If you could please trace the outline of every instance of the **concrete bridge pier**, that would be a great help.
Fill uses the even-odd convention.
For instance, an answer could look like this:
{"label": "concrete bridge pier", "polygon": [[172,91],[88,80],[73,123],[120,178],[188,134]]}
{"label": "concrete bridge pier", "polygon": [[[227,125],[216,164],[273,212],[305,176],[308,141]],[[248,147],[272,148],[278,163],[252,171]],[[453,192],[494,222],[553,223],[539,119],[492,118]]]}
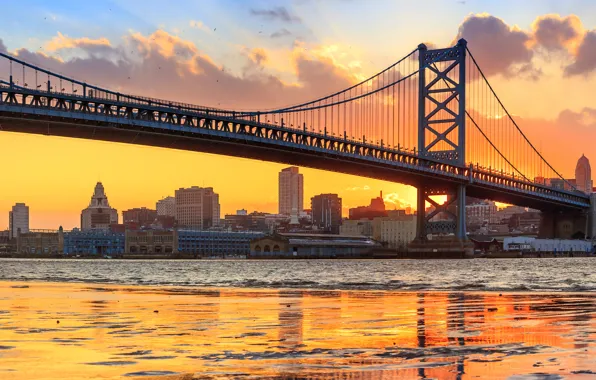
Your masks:
{"label": "concrete bridge pier", "polygon": [[591,209],[583,211],[573,210],[552,210],[542,211],[538,237],[545,239],[578,239],[591,238],[594,236],[593,227],[594,203],[592,202]]}
{"label": "concrete bridge pier", "polygon": [[[464,258],[473,256],[473,245],[467,240],[465,207],[466,193],[466,184],[461,184],[447,189],[440,189],[424,186],[418,187],[417,204],[417,230],[416,239],[408,245],[408,257],[413,258]],[[447,195],[447,201],[440,205],[430,197],[437,195]],[[425,210],[427,202],[434,206],[434,210],[427,215]]]}

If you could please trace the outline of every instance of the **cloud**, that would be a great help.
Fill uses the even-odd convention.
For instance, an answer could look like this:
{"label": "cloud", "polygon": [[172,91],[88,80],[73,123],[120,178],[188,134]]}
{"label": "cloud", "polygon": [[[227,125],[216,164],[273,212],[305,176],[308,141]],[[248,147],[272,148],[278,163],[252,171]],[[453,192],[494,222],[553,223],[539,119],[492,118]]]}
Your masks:
{"label": "cloud", "polygon": [[0,52],[5,52],[3,53],[7,52],[7,49],[2,40],[0,38]]}
{"label": "cloud", "polygon": [[393,204],[395,209],[403,209],[407,207],[411,207],[410,203],[400,198],[398,193],[388,193],[383,195],[383,201],[386,203]]}
{"label": "cloud", "polygon": [[271,38],[279,38],[291,35],[293,34],[288,30],[285,28],[283,28],[275,32],[270,35]]}
{"label": "cloud", "polygon": [[575,62],[565,67],[564,74],[567,76],[586,74],[590,74],[596,70],[596,30],[593,30],[586,33],[581,43],[578,47],[575,59]]}
{"label": "cloud", "polygon": [[209,27],[201,21],[192,20],[189,22],[189,26],[192,28],[198,29],[209,33],[212,31],[210,27]]}
{"label": "cloud", "polygon": [[276,7],[268,9],[251,9],[250,11],[251,15],[261,17],[268,20],[273,21],[278,20],[289,23],[300,23],[301,19],[297,16],[292,14],[284,7]]}
{"label": "cloud", "polygon": [[564,126],[569,126],[577,128],[582,126],[585,127],[596,128],[596,108],[585,107],[578,112],[573,111],[568,109],[561,112],[556,122]]}
{"label": "cloud", "polygon": [[[487,76],[500,74],[506,77],[510,77],[530,71],[536,73],[536,71],[530,70],[527,65],[532,65],[533,51],[528,45],[533,36],[515,27],[509,27],[502,19],[486,14],[477,14],[466,17],[460,26],[456,39],[465,38],[468,42],[468,47]],[[520,67],[524,69],[520,73]]]}
{"label": "cloud", "polygon": [[111,47],[109,40],[107,38],[91,39],[86,37],[80,38],[71,38],[59,32],[49,42],[45,44],[45,50],[50,51],[50,52],[60,50],[67,49],[80,48],[87,49],[95,47]]}
{"label": "cloud", "polygon": [[584,34],[584,29],[578,16],[574,15],[570,15],[565,17],[555,14],[548,14],[536,18],[532,25],[532,30],[535,43],[548,51],[556,51],[567,50],[572,53],[576,48]]}
{"label": "cloud", "polygon": [[[308,51],[302,51],[297,47],[285,53],[294,71],[295,82],[287,83],[270,71],[269,61],[271,54],[268,50],[260,48],[239,51],[235,59],[245,60],[247,66],[252,65],[250,70],[241,70],[237,73],[226,70],[191,41],[172,35],[160,29],[150,34],[134,33],[127,34],[116,44],[106,40],[101,51],[96,51],[96,44],[83,43],[73,44],[84,53],[63,59],[55,55],[21,49],[12,52],[25,61],[61,74],[120,92],[208,106],[244,109],[268,109],[311,100],[350,85],[354,80],[348,69],[336,65],[333,60]],[[80,38],[71,41],[87,41],[86,37]],[[4,46],[0,39],[0,48]]]}
{"label": "cloud", "polygon": [[253,49],[252,49],[249,55],[250,59],[258,66],[261,66],[268,61],[268,57],[266,52],[264,49],[260,48],[255,48]]}
{"label": "cloud", "polygon": [[596,108],[587,107],[576,111],[568,109],[561,111],[556,119],[551,120],[540,118],[527,118],[515,117],[516,121],[530,140],[541,152],[549,163],[567,178],[574,178],[574,172],[576,164],[582,152],[594,162],[596,158],[596,151],[593,144],[596,139]]}
{"label": "cloud", "polygon": [[353,187],[349,187],[344,190],[348,191],[362,191],[360,190],[366,191],[370,190],[370,186],[366,185],[365,185],[361,187],[357,186]]}

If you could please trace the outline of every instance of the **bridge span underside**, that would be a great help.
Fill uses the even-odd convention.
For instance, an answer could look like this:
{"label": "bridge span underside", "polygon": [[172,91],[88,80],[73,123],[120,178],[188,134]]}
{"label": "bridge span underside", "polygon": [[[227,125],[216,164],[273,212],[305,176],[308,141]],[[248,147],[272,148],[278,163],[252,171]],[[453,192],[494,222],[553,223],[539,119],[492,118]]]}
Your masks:
{"label": "bridge span underside", "polygon": [[[466,195],[553,212],[571,212],[585,209],[584,205],[555,198],[550,199],[532,191],[512,191],[505,186],[492,183],[470,182],[468,174],[439,175],[435,170],[422,170],[419,161],[408,163],[393,162],[352,154],[344,154],[303,144],[288,143],[237,133],[197,128],[173,128],[165,126],[145,126],[137,124],[112,122],[103,117],[93,121],[85,117],[77,118],[71,114],[67,117],[43,114],[29,114],[20,109],[10,110],[11,106],[5,104],[0,106],[0,131],[78,138],[200,152],[245,158],[299,166],[365,177],[409,185],[419,188],[423,186],[430,188],[455,188],[461,184],[466,185]],[[310,135],[324,137],[319,135],[305,132]]]}

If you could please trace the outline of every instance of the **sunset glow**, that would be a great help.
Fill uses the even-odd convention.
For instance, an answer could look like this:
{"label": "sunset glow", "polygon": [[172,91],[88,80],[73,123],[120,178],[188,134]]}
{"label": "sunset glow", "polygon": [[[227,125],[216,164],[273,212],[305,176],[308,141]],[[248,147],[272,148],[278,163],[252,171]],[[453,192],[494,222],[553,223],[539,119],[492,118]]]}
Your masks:
{"label": "sunset glow", "polygon": [[[149,1],[115,1],[99,8],[83,3],[58,4],[51,8],[39,0],[5,4],[6,12],[17,12],[25,6],[35,27],[23,27],[25,21],[13,20],[0,26],[0,49],[39,66],[121,92],[208,106],[236,109],[269,109],[306,101],[346,88],[391,65],[425,40],[428,46],[447,47],[464,36],[488,79],[529,139],[563,176],[573,177],[576,160],[583,154],[596,161],[596,102],[593,89],[596,83],[596,5],[591,2],[541,3],[522,9],[512,1],[438,2],[423,13],[406,12],[416,3],[374,2],[341,2],[341,13],[334,2],[284,2],[285,12],[267,12],[266,5],[254,1],[240,2],[184,2],[185,12],[175,12],[165,3]],[[286,165],[186,151],[56,137],[0,132],[0,158],[3,162],[4,180],[0,182],[0,230],[8,226],[8,211],[15,202],[26,202],[31,208],[31,228],[75,228],[97,181],[103,181],[112,206],[120,211],[134,207],[155,207],[155,202],[178,188],[195,185],[213,187],[220,195],[222,216],[240,209],[277,212],[277,173]],[[389,209],[416,206],[416,190],[408,186],[360,177],[303,168],[305,208],[314,194],[335,192],[343,199],[344,217],[350,207],[365,205],[382,190]],[[505,117],[499,109],[483,116],[497,123]],[[31,80],[14,73],[21,85]],[[506,147],[507,135],[495,138]],[[386,107],[394,104],[392,98],[384,98]]]}

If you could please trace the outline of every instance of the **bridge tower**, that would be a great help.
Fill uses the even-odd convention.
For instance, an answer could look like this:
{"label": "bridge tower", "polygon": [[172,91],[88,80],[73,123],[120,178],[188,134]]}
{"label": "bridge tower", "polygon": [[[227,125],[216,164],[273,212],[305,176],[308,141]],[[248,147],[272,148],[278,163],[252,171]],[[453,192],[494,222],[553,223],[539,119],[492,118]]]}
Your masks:
{"label": "bridge tower", "polygon": [[[418,145],[419,155],[439,162],[456,166],[463,169],[466,164],[465,158],[466,82],[466,48],[467,42],[461,38],[455,46],[450,48],[430,50],[423,44],[419,45],[419,54]],[[459,241],[466,241],[465,222],[466,224],[465,210],[466,184],[438,185],[430,179],[420,183],[418,187],[417,210],[417,240],[425,241],[428,234],[453,233]],[[447,201],[443,204],[439,204],[432,199],[432,195],[447,195]],[[431,203],[436,209],[426,216],[425,202]],[[440,220],[432,221],[437,216]]]}

